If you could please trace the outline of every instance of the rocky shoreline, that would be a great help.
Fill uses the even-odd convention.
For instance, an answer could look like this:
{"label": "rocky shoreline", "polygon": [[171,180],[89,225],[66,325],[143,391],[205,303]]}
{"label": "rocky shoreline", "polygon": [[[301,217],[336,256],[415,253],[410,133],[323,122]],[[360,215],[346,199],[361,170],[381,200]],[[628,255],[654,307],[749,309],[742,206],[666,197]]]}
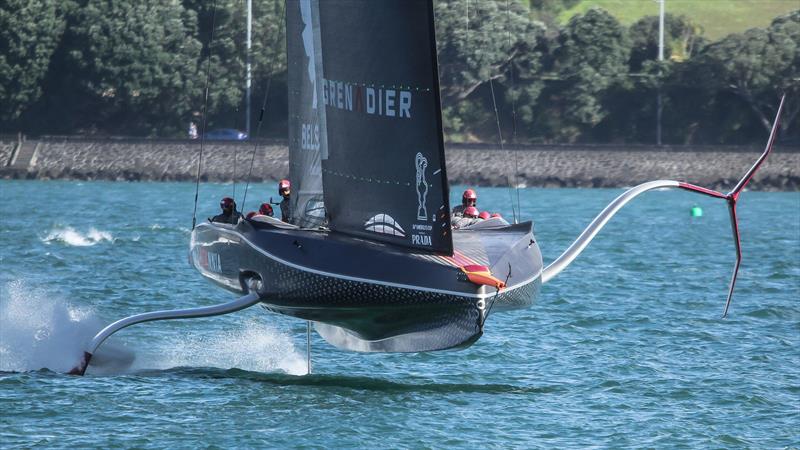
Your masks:
{"label": "rocky shoreline", "polygon": [[[692,147],[543,145],[513,147],[502,150],[488,145],[447,145],[448,177],[451,183],[481,186],[506,186],[510,183],[532,187],[624,187],[655,179],[675,179],[719,189],[730,188],[754,162],[762,150],[757,147]],[[199,141],[165,140],[51,138],[25,141],[0,141],[0,177],[8,179],[60,179],[146,181],[186,181],[195,179],[199,154]],[[265,141],[257,143],[213,142],[205,144],[201,180],[208,181],[244,180],[253,159],[252,181],[276,180],[288,176],[288,153],[285,141]],[[777,147],[748,187],[757,190],[800,191],[800,149]]]}

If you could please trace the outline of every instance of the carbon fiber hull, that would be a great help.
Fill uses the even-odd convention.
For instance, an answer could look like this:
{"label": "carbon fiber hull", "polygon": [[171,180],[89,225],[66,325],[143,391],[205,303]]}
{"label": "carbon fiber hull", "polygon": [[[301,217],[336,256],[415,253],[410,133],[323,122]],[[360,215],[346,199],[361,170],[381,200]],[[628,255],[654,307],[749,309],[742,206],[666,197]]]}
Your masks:
{"label": "carbon fiber hull", "polygon": [[[538,247],[534,241],[530,223],[510,226],[505,229],[458,233],[464,250],[451,257],[414,252],[408,249],[326,231],[280,228],[254,221],[242,221],[237,226],[202,223],[192,232],[190,262],[204,277],[229,290],[242,293],[245,279],[256,277],[262,281],[260,293],[263,307],[270,311],[314,322],[318,333],[331,344],[346,350],[378,352],[405,352],[438,350],[469,346],[481,336],[485,320],[489,313],[528,307],[533,303],[541,284],[542,260]],[[467,280],[461,267],[470,263],[484,263],[498,279],[507,280],[505,289],[477,285]]]}

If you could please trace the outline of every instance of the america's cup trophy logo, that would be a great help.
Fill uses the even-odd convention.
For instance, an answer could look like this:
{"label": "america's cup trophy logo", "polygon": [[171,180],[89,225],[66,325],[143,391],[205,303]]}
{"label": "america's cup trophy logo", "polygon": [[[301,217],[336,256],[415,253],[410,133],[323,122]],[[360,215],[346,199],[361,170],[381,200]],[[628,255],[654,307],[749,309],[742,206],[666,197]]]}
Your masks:
{"label": "america's cup trophy logo", "polygon": [[425,172],[428,165],[427,159],[423,156],[421,152],[418,152],[415,157],[416,175],[416,189],[418,200],[418,207],[417,220],[427,220],[426,198],[428,191],[428,187],[425,176]]}

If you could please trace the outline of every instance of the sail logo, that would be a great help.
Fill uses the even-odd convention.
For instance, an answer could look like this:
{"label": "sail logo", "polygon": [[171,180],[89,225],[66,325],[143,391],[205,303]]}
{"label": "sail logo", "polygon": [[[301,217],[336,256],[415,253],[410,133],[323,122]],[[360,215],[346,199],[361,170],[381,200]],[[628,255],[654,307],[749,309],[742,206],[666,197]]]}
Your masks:
{"label": "sail logo", "polygon": [[322,91],[323,103],[327,106],[337,109],[379,116],[408,119],[412,118],[412,92],[408,90],[392,88],[374,87],[360,85],[339,81],[322,79]]}
{"label": "sail logo", "polygon": [[413,235],[412,236],[412,244],[417,245],[432,246],[432,240],[431,236],[427,235],[419,235],[415,234]]}
{"label": "sail logo", "polygon": [[320,132],[318,124],[311,124],[303,123],[301,126],[301,148],[304,150],[318,151],[320,148],[320,138],[319,134]]}
{"label": "sail logo", "polygon": [[304,50],[308,59],[307,71],[309,80],[312,86],[312,109],[316,109],[318,104],[317,97],[317,86],[316,67],[314,47],[313,42],[314,38],[313,34],[312,13],[310,0],[300,0],[301,18],[305,26],[301,34]]}
{"label": "sail logo", "polygon": [[[429,188],[426,178],[426,173],[428,165],[428,160],[420,151],[415,155],[414,162],[416,172],[415,181],[415,186],[418,204],[417,211],[417,220],[424,221],[428,221],[427,200]],[[412,224],[413,233],[411,239],[413,245],[429,246],[433,246],[431,234],[433,227],[427,224]]]}
{"label": "sail logo", "polygon": [[406,236],[405,231],[400,224],[395,221],[392,217],[387,214],[382,213],[376,215],[371,218],[364,224],[365,230],[395,236],[402,237]]}
{"label": "sail logo", "polygon": [[428,164],[427,158],[420,152],[418,152],[415,157],[416,179],[416,190],[418,203],[417,218],[419,220],[427,220],[428,217],[426,205],[428,190],[428,186],[425,174]]}

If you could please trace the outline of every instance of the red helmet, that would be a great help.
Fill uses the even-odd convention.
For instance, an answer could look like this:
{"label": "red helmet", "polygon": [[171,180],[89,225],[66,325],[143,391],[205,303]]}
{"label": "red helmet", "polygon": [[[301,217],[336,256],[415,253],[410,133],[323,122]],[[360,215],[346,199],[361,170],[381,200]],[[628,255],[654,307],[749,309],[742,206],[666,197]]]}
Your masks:
{"label": "red helmet", "polygon": [[220,205],[221,209],[225,210],[229,208],[233,208],[234,209],[236,208],[236,204],[234,200],[229,197],[225,197],[220,201]]}
{"label": "red helmet", "polygon": [[497,213],[492,213],[490,217],[493,218],[502,218],[501,214]]}
{"label": "red helmet", "polygon": [[463,212],[464,217],[477,218],[479,214],[478,209],[473,206],[472,206],[465,208],[464,213]]}
{"label": "red helmet", "polygon": [[290,181],[286,179],[283,179],[279,181],[278,187],[278,191],[279,195],[284,195],[282,194],[284,190],[289,190],[291,189],[291,185]]}
{"label": "red helmet", "polygon": [[262,215],[273,216],[274,211],[273,210],[272,206],[268,203],[262,203],[259,209],[258,213]]}
{"label": "red helmet", "polygon": [[490,218],[490,214],[488,211],[484,211],[480,213],[478,217],[485,220]]}
{"label": "red helmet", "polygon": [[477,201],[477,196],[476,192],[472,189],[469,189],[465,190],[462,196],[462,204],[465,205],[475,205]]}

